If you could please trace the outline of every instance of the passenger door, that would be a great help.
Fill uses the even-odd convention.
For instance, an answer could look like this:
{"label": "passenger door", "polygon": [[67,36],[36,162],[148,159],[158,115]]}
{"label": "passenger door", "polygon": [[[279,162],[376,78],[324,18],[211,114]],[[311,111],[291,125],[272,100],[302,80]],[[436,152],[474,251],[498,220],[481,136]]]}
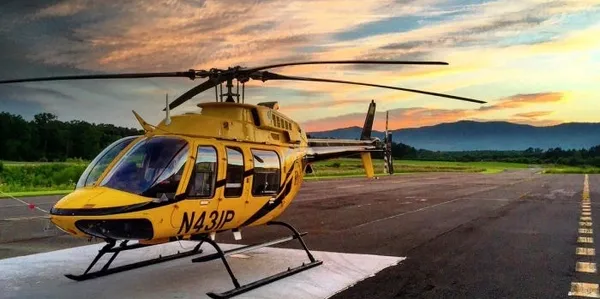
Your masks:
{"label": "passenger door", "polygon": [[275,205],[274,201],[280,189],[281,173],[281,164],[279,155],[276,151],[265,148],[250,148],[247,157],[245,161],[251,162],[251,169],[246,170],[252,172],[251,179],[246,179],[250,189],[247,197],[244,221],[240,224],[245,226],[257,222],[272,210],[271,205]]}

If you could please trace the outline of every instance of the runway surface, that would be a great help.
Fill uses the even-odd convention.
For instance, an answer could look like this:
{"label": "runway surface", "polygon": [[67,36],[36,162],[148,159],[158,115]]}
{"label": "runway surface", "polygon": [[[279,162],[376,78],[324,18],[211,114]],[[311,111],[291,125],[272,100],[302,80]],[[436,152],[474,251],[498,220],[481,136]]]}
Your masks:
{"label": "runway surface", "polygon": [[[540,175],[534,170],[521,170],[494,174],[419,174],[401,175],[371,180],[361,178],[305,182],[301,193],[280,219],[295,225],[299,230],[309,232],[305,239],[309,248],[321,251],[365,254],[408,258],[395,266],[389,267],[332,298],[491,298],[568,297],[568,294],[593,296],[600,280],[595,270],[596,256],[581,255],[594,245],[593,240],[598,231],[595,219],[596,200],[600,199],[600,176],[590,174],[588,188],[591,202],[588,215],[583,204],[585,175]],[[70,238],[53,238],[55,245],[43,245],[45,241],[35,241],[0,244],[0,255],[4,247],[6,257],[31,253],[33,247],[43,251],[75,245],[56,241]],[[270,227],[243,229],[243,244],[281,237],[284,230]],[[24,217],[33,212],[24,207],[0,208],[0,218]],[[217,236],[217,242],[236,243],[228,232]],[[26,200],[51,203],[54,198],[28,199]],[[284,247],[298,248],[294,242]]]}

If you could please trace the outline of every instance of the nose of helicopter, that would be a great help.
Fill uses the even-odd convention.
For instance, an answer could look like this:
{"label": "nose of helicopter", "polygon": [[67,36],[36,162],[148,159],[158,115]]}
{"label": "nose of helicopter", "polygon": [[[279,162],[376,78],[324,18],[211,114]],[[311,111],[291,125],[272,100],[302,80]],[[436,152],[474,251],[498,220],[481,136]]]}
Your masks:
{"label": "nose of helicopter", "polygon": [[50,219],[55,225],[64,231],[74,236],[87,237],[91,235],[99,237],[108,237],[105,232],[119,232],[122,234],[129,235],[128,231],[132,226],[140,228],[147,227],[146,231],[141,237],[146,237],[148,233],[152,234],[152,225],[148,219],[126,219],[132,217],[125,212],[152,202],[152,200],[141,196],[113,189],[102,187],[94,187],[78,189],[59,200],[50,211]]}
{"label": "nose of helicopter", "polygon": [[92,188],[86,188],[78,189],[65,196],[54,205],[53,210],[70,209],[80,210],[81,209],[91,209],[117,207],[149,202],[150,199],[130,193],[104,187],[94,187]]}

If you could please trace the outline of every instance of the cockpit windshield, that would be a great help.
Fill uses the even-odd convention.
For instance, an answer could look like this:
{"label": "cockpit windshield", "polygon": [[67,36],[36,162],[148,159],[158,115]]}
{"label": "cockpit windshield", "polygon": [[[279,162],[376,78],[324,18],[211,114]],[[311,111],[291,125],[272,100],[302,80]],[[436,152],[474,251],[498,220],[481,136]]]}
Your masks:
{"label": "cockpit windshield", "polygon": [[87,186],[93,185],[107,167],[117,155],[135,139],[140,136],[129,136],[120,139],[116,141],[108,146],[99,154],[95,158],[87,167],[80,177],[77,183],[76,188],[81,188]]}
{"label": "cockpit windshield", "polygon": [[180,182],[185,164],[189,153],[188,143],[183,139],[172,137],[154,137],[141,140],[130,149],[115,166],[104,179],[100,185],[152,198],[172,199]]}

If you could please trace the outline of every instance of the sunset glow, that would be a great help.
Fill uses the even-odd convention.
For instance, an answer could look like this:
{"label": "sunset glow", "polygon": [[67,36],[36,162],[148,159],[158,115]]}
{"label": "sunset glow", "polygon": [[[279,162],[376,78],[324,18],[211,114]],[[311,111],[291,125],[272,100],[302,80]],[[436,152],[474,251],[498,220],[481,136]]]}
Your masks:
{"label": "sunset glow", "polygon": [[[89,73],[175,71],[240,65],[247,66],[306,60],[359,59],[384,59],[448,61],[450,66],[367,67],[363,66],[308,66],[280,68],[272,71],[289,75],[357,81],[445,93],[485,100],[489,104],[481,105],[417,94],[358,86],[305,82],[251,82],[246,89],[246,102],[279,101],[281,112],[302,123],[308,132],[362,125],[369,102],[374,99],[379,106],[374,129],[383,130],[385,110],[389,110],[391,129],[426,126],[460,120],[507,121],[537,125],[548,125],[566,122],[597,122],[598,72],[600,61],[600,1],[499,1],[429,0],[406,3],[389,0],[348,2],[344,1],[165,1],[152,5],[140,0],[122,2],[65,0],[32,4],[11,3],[2,8],[0,21],[1,79]],[[183,79],[145,79],[141,80],[30,83],[0,86],[0,110],[20,114],[27,118],[39,112],[53,112],[62,120],[76,119],[134,127],[133,108],[153,124],[161,120],[165,92],[174,98],[202,81]],[[197,102],[214,100],[212,89],[172,112],[194,111]]]}

